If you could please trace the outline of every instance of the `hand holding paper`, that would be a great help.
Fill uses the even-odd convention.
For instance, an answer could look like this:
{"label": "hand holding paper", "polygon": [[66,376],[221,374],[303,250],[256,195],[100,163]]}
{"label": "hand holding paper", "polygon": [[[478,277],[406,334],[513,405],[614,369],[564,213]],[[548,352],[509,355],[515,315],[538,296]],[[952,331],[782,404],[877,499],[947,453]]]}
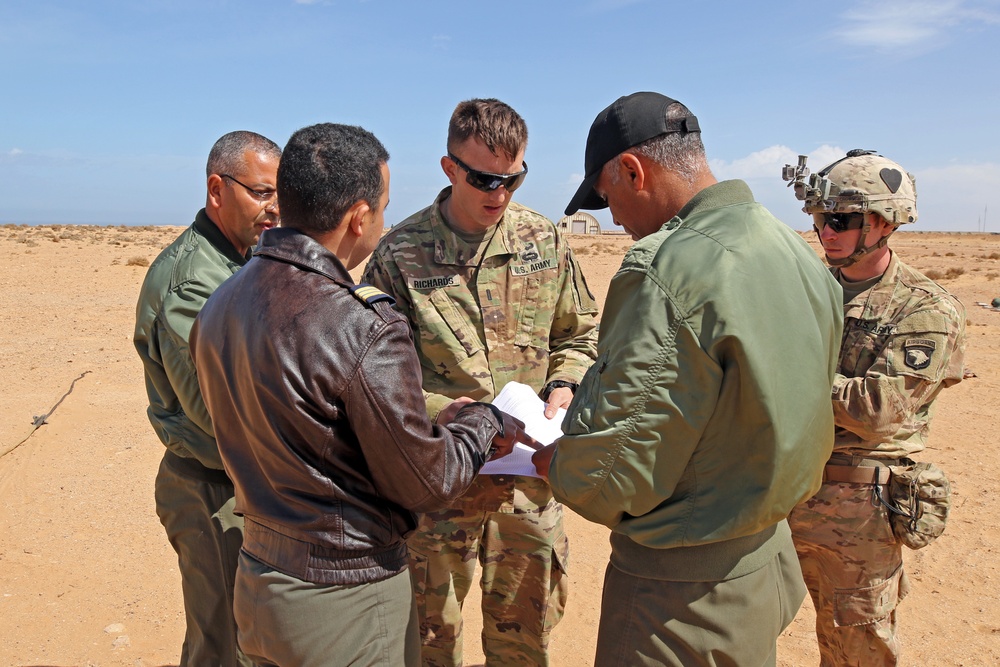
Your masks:
{"label": "hand holding paper", "polygon": [[[561,423],[566,410],[561,407],[554,419],[547,419],[544,414],[546,405],[529,386],[520,383],[512,382],[507,384],[495,398],[493,404],[504,412],[519,420],[523,425],[523,431],[541,444],[549,444],[562,436]],[[536,449],[517,442],[510,455],[486,462],[479,474],[507,474],[540,477],[531,459]]]}

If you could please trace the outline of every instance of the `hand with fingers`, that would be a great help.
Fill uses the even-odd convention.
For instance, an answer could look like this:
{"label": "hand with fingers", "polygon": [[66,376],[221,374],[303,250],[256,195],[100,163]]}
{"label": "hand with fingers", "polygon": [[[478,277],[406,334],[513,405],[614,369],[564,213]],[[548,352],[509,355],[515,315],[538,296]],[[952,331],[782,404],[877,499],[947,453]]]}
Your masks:
{"label": "hand with fingers", "polygon": [[500,412],[503,418],[502,425],[502,431],[493,438],[491,459],[501,458],[511,453],[516,443],[525,445],[535,450],[539,449],[544,446],[525,432],[523,422],[504,412]]}

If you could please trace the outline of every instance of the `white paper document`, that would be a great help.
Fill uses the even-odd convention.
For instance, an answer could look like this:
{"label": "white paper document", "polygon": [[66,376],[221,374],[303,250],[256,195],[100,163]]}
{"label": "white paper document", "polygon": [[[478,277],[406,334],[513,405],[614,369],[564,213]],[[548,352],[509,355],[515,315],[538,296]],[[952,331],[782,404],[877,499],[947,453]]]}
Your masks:
{"label": "white paper document", "polygon": [[[549,444],[563,435],[561,426],[566,410],[560,407],[556,416],[550,420],[545,417],[544,410],[546,405],[529,386],[512,381],[505,386],[492,402],[496,407],[518,419],[524,423],[527,434],[543,444]],[[531,460],[534,450],[527,446],[517,443],[512,453],[502,458],[489,461],[480,469],[480,474],[502,475],[507,474],[539,477]]]}

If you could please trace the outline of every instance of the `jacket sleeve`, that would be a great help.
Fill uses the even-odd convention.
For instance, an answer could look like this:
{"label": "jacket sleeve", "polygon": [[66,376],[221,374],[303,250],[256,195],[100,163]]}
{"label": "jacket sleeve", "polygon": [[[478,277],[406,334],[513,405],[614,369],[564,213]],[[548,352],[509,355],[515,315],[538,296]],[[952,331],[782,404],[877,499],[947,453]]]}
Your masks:
{"label": "jacket sleeve", "polygon": [[609,292],[598,359],[586,375],[563,422],[564,437],[560,438],[550,469],[550,483],[555,496],[589,520],[614,528],[625,515],[644,515],[671,496],[715,408],[722,380],[722,369],[704,352],[692,330],[685,322],[687,314],[679,310],[655,279],[639,271],[623,271],[614,278]]}
{"label": "jacket sleeve", "polygon": [[[362,281],[370,284],[393,297],[396,303],[394,307],[409,322],[415,322],[412,303],[409,298],[405,285],[405,281],[394,263],[383,258],[382,248],[378,248],[369,260],[363,273]],[[436,419],[438,414],[454,400],[450,397],[422,390],[425,401],[427,414],[431,420]],[[418,365],[417,373],[415,377],[422,378],[422,372]]]}
{"label": "jacket sleeve", "polygon": [[397,318],[378,332],[365,353],[345,395],[345,409],[371,472],[375,487],[381,495],[411,511],[424,512],[442,508],[465,492],[485,461],[485,454],[500,426],[492,409],[484,404],[472,404],[460,411],[454,422],[445,427],[432,424],[428,417],[420,385],[420,368],[406,322]]}
{"label": "jacket sleeve", "polygon": [[[167,295],[163,305],[159,326],[155,327],[155,344],[159,351],[161,362],[168,380],[184,413],[193,424],[210,436],[214,437],[212,422],[201,394],[194,362],[191,355],[189,340],[194,321],[215,288],[198,281],[188,281]],[[196,438],[184,443],[202,463],[211,468],[222,469],[222,463],[217,448],[197,447]]]}
{"label": "jacket sleeve", "polygon": [[556,304],[549,341],[549,367],[546,382],[557,380],[579,383],[585,373],[596,357],[597,330],[596,323],[597,307],[596,302],[587,285],[582,272],[569,245],[563,240],[564,253],[560,289]]}
{"label": "jacket sleeve", "polygon": [[952,318],[945,311],[923,311],[912,314],[897,324],[897,332],[883,350],[886,372],[882,373],[869,370],[865,375],[857,377],[835,376],[832,392],[835,423],[867,441],[886,440],[903,429],[915,414],[933,401],[941,390],[962,380],[964,360],[964,314]]}

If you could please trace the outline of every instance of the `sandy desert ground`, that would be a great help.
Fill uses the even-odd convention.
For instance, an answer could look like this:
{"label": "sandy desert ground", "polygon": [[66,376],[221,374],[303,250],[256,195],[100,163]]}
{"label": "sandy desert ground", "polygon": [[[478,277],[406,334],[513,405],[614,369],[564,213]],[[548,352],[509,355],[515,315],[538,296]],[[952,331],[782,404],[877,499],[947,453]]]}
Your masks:
{"label": "sandy desert ground", "polygon": [[[153,479],[163,450],[147,421],[141,368],[131,343],[135,300],[149,261],[180,232],[179,228],[0,226],[0,251],[8,261],[0,267],[0,631],[0,665],[133,667],[178,664],[184,622],[176,561],[153,511]],[[961,298],[968,310],[968,367],[977,375],[942,394],[926,457],[944,466],[953,481],[954,507],[946,535],[925,550],[905,553],[914,590],[900,608],[906,665],[1000,665],[1000,521],[1000,451],[996,416],[1000,407],[1000,313],[975,306],[1000,295],[1000,235],[899,233],[893,243],[907,261],[932,275]],[[567,614],[552,638],[555,666],[591,665],[607,551],[607,530],[569,514],[572,589]],[[573,237],[572,242],[600,303],[629,241],[621,237]],[[779,642],[779,664],[790,666],[818,664],[808,601]],[[481,664],[477,623],[478,601],[469,602],[468,663]],[[35,430],[36,417],[48,414]]]}

